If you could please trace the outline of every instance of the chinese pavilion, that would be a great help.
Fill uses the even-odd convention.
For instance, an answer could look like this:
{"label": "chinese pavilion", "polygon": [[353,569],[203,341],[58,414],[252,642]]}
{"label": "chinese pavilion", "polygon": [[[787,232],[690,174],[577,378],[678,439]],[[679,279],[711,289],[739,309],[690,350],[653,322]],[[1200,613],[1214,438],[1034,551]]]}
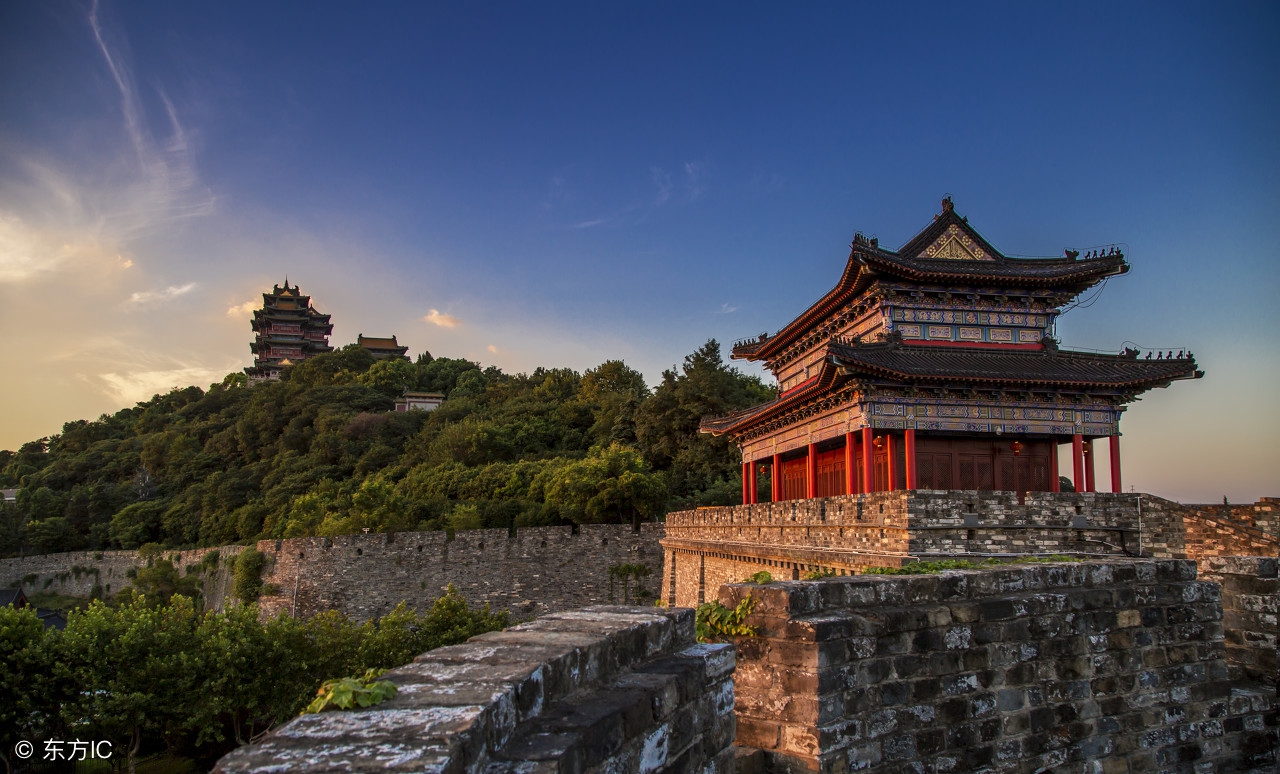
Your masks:
{"label": "chinese pavilion", "polygon": [[377,337],[365,337],[361,332],[358,336],[357,344],[371,353],[376,360],[396,359],[409,360],[407,355],[408,346],[399,345],[395,334],[389,338]]}
{"label": "chinese pavilion", "polygon": [[312,305],[310,297],[301,294],[297,286],[290,287],[286,278],[285,286],[273,286],[273,292],[263,294],[263,308],[255,310],[251,326],[257,337],[249,346],[255,357],[254,366],[244,369],[252,382],[279,378],[283,367],[304,359],[333,350],[327,340],[333,329],[329,314],[320,314]]}
{"label": "chinese pavilion", "polygon": [[780,393],[773,401],[725,416],[703,419],[701,431],[733,438],[742,448],[744,504],[759,501],[758,473],[770,469],[772,501],[905,489],[1035,491],[1059,491],[1058,446],[1069,443],[1075,489],[1094,492],[1093,442],[1109,439],[1112,491],[1121,492],[1119,422],[1126,405],[1148,389],[1202,376],[1190,352],[1101,354],[1060,349],[1053,335],[1056,317],[1083,292],[1130,269],[1119,249],[1109,247],[1052,259],[1011,258],[1000,253],[956,212],[949,197],[931,224],[895,252],[880,247],[877,239],[856,235],[843,273],[835,287],[777,333],[735,343],[731,357],[764,363],[776,376]]}

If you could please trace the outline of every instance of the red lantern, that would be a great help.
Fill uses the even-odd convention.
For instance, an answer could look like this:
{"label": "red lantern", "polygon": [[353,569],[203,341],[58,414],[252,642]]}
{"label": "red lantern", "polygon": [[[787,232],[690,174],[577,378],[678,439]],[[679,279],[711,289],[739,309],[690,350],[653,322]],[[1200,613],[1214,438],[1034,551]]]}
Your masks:
{"label": "red lantern", "polygon": [[1018,456],[1025,446],[1019,441],[1016,440],[1011,443],[1010,447],[1014,455]]}

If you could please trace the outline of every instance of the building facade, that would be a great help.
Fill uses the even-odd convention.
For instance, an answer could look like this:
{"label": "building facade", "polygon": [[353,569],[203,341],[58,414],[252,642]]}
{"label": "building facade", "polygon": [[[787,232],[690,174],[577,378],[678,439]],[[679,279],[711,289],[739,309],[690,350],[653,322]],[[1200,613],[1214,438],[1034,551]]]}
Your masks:
{"label": "building facade", "polygon": [[251,324],[256,337],[249,346],[255,357],[253,366],[245,369],[251,383],[279,378],[284,366],[333,350],[327,341],[333,330],[330,315],[321,313],[313,307],[310,297],[302,294],[297,286],[291,287],[286,279],[284,286],[273,286],[272,293],[263,293],[263,308],[255,310]]}
{"label": "building facade", "polygon": [[732,437],[742,450],[744,504],[762,501],[761,473],[768,472],[770,501],[913,489],[1059,492],[1058,454],[1070,454],[1073,487],[1078,491],[1096,491],[1093,444],[1104,439],[1110,448],[1110,490],[1121,492],[1120,419],[1125,407],[1146,390],[1202,375],[1189,351],[1105,354],[1060,349],[1054,335],[1055,320],[1086,292],[1130,269],[1120,249],[1110,246],[1054,259],[1013,258],[1001,254],[956,212],[949,197],[932,223],[895,252],[859,234],[837,285],[778,333],[735,343],[731,357],[762,363],[776,376],[780,393],[775,400],[726,416],[703,419],[702,431]]}

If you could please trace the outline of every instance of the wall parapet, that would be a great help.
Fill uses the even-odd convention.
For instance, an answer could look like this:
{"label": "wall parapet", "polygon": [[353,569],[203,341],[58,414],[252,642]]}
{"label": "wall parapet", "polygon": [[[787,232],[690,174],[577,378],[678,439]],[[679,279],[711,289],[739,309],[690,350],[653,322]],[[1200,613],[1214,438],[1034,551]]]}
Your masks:
{"label": "wall parapet", "polygon": [[734,734],[733,645],[695,645],[693,611],[613,606],[599,606],[549,615],[525,624],[475,637],[463,644],[438,649],[384,675],[400,689],[395,698],[370,709],[306,715],[289,722],[261,743],[237,749],[219,761],[214,772],[335,771],[359,770],[477,772],[557,771],[567,774],[590,770],[617,772],[702,771],[712,774],[732,773]]}
{"label": "wall parapet", "polygon": [[[267,591],[258,601],[264,617],[284,612],[303,617],[333,609],[359,620],[382,616],[402,601],[424,610],[451,584],[473,605],[489,604],[523,618],[590,605],[624,601],[621,582],[611,590],[610,565],[644,564],[652,576],[628,584],[632,601],[656,598],[663,561],[660,547],[663,524],[645,523],[638,532],[629,525],[590,525],[456,531],[451,537],[444,531],[388,533],[259,540],[255,547],[268,559],[262,578]],[[67,596],[88,598],[98,583],[106,594],[114,594],[130,584],[129,571],[148,564],[135,550],[97,552],[79,552],[0,559],[0,587],[22,586],[29,593],[48,590]],[[231,590],[226,561],[244,548],[234,545],[215,548],[162,550],[161,556],[172,559],[180,573],[203,572],[206,608],[222,609]],[[206,573],[202,561],[212,551],[220,552],[219,569]]]}
{"label": "wall parapet", "polygon": [[1189,770],[1227,772],[1274,768],[1279,744],[1274,682],[1231,682],[1223,640],[1223,609],[1217,584],[1199,580],[1192,560],[1134,560],[1025,565],[914,576],[860,576],[763,585],[733,584],[719,588],[719,602],[733,607],[749,594],[757,601],[747,621],[760,636],[738,639],[737,684],[738,744],[765,750],[774,771],[865,772],[1006,770],[1121,771]]}
{"label": "wall parapet", "polygon": [[1259,681],[1280,685],[1280,665],[1277,658],[1277,648],[1280,635],[1280,572],[1280,561],[1275,557],[1246,557],[1211,557],[1201,561],[1202,577],[1218,583],[1221,588],[1225,648],[1228,665],[1233,678]]}

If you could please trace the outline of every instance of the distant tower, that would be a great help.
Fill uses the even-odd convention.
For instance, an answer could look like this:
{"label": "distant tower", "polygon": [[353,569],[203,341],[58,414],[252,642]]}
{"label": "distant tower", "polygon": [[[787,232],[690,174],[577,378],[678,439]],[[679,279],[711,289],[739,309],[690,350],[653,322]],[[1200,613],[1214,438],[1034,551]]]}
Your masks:
{"label": "distant tower", "polygon": [[255,357],[254,366],[244,369],[251,383],[279,378],[284,366],[333,350],[327,340],[333,329],[329,314],[320,314],[312,305],[310,297],[301,294],[297,286],[290,287],[286,278],[284,286],[273,286],[272,292],[263,294],[263,308],[255,310],[251,326],[257,337],[249,346]]}

